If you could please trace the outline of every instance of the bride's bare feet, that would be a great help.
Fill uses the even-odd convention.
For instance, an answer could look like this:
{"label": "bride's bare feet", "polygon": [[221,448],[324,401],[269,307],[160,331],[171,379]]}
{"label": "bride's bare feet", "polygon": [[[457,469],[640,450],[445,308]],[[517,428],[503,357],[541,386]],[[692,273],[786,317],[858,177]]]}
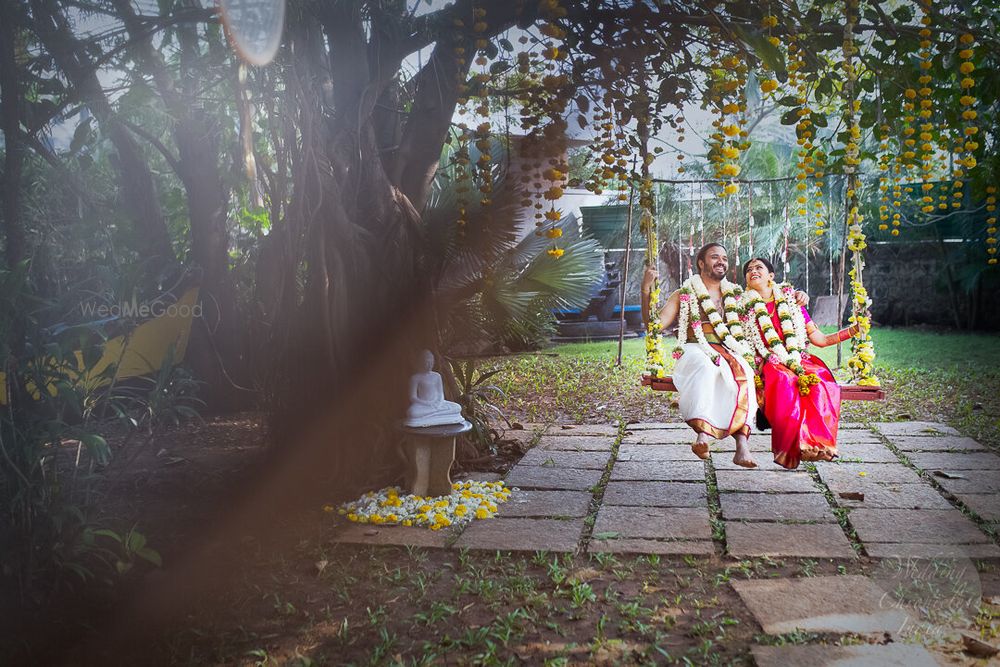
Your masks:
{"label": "bride's bare feet", "polygon": [[739,436],[735,438],[736,442],[736,451],[733,459],[733,463],[744,468],[753,469],[758,467],[751,454],[748,446],[748,442],[746,436]]}
{"label": "bride's bare feet", "polygon": [[699,435],[698,439],[691,445],[691,450],[699,459],[706,460],[710,457],[709,452],[709,442],[705,440]]}

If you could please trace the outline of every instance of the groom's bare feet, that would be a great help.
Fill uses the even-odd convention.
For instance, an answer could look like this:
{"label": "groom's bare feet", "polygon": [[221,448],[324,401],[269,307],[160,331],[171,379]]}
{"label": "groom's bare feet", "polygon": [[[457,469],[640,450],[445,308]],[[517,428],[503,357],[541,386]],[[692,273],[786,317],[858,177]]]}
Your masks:
{"label": "groom's bare feet", "polygon": [[697,439],[691,446],[692,451],[699,459],[706,460],[709,458],[709,442],[706,435],[699,433]]}
{"label": "groom's bare feet", "polygon": [[745,435],[733,436],[736,441],[736,451],[733,459],[733,463],[742,467],[752,469],[758,467],[749,449],[747,437]]}

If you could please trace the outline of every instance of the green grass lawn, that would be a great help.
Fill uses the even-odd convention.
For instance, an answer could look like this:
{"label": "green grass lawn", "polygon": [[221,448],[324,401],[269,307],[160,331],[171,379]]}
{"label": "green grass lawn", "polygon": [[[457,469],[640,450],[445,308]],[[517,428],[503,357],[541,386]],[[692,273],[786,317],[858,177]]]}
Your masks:
{"label": "green grass lawn", "polygon": [[[922,420],[946,422],[986,444],[1000,448],[1000,335],[944,333],[914,329],[876,329],[873,333],[877,358],[875,364],[889,398],[883,402],[844,402],[843,419],[863,421]],[[496,378],[507,396],[506,408],[518,418],[530,421],[605,422],[617,419],[678,421],[671,394],[650,391],[638,384],[644,368],[644,343],[640,338],[624,341],[622,367],[616,367],[617,341],[557,345],[543,350],[495,360],[503,370]],[[812,348],[833,368],[837,367],[836,346],[824,349]],[[675,343],[672,338],[663,341],[668,352]],[[843,360],[850,356],[849,346],[843,346]],[[838,377],[845,381],[848,375],[838,370]]]}

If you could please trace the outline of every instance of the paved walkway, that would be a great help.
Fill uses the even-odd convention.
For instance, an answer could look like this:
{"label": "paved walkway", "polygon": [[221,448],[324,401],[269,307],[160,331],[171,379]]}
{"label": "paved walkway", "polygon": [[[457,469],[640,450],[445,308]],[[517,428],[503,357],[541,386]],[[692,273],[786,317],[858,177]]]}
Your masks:
{"label": "paved walkway", "polygon": [[434,532],[420,528],[348,525],[338,534],[339,541],[496,550],[728,555],[824,558],[968,556],[974,558],[1000,558],[1000,548],[983,527],[1000,528],[1000,457],[949,427],[925,422],[878,423],[871,429],[859,424],[842,424],[839,436],[840,461],[785,471],[771,462],[767,434],[751,439],[760,469],[748,470],[732,465],[733,440],[713,443],[711,461],[698,461],[690,451],[691,431],[682,424],[632,424],[622,433],[614,426],[532,426],[518,435],[535,444],[505,478],[509,487],[518,487],[495,519],[474,521],[463,530]]}

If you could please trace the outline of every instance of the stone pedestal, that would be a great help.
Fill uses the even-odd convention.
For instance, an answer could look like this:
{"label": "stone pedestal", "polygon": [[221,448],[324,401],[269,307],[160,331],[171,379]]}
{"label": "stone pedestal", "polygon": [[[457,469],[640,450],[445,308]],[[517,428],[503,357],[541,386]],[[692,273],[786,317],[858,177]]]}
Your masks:
{"label": "stone pedestal", "polygon": [[467,420],[462,423],[427,427],[409,427],[400,425],[399,430],[407,436],[402,447],[407,467],[405,481],[407,489],[411,494],[421,496],[439,496],[451,494],[452,488],[450,472],[455,456],[455,436],[471,431],[472,425]]}

